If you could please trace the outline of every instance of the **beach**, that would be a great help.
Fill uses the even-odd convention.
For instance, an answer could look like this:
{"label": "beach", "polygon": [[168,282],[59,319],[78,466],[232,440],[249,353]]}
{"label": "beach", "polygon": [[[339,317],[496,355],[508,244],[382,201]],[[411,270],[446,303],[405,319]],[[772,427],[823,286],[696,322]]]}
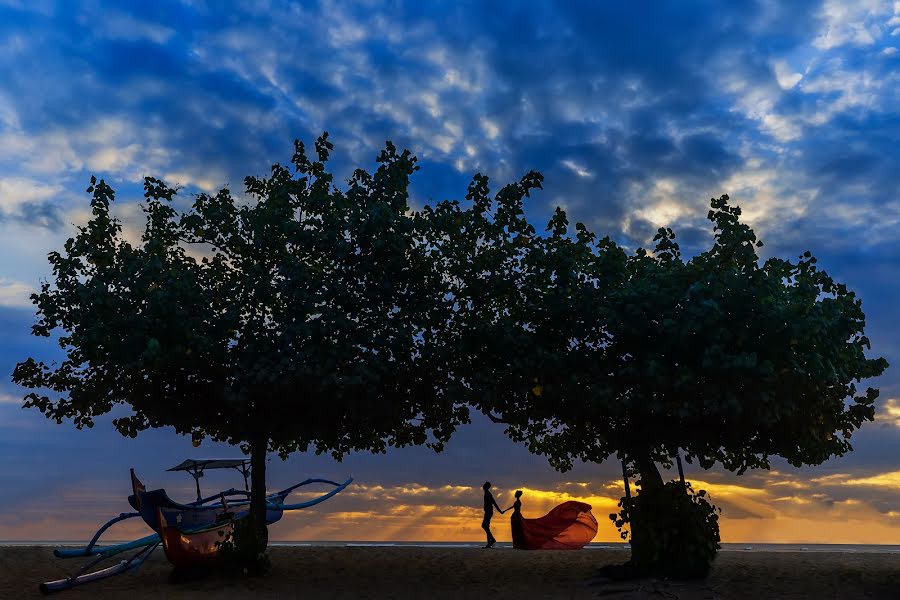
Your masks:
{"label": "beach", "polygon": [[[485,550],[478,548],[304,546],[271,548],[272,572],[263,578],[211,576],[199,580],[177,581],[172,576],[172,567],[158,549],[138,571],[62,592],[59,597],[103,599],[272,598],[489,598],[493,599],[570,598],[614,598],[745,599],[790,598],[795,599],[900,598],[900,554],[813,552],[720,552],[710,577],[704,581],[684,582],[650,579],[625,582],[610,582],[597,578],[597,568],[604,564],[620,563],[628,558],[627,550],[519,551],[504,548]],[[50,547],[23,546],[0,548],[0,599],[39,598],[38,583],[61,578],[83,563],[83,559],[55,559]]]}

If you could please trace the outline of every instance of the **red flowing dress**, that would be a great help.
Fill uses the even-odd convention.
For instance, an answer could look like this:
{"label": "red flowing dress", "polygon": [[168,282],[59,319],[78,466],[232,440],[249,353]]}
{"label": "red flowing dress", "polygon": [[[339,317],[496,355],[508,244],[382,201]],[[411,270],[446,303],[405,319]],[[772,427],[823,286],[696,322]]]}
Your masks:
{"label": "red flowing dress", "polygon": [[523,518],[521,512],[521,502],[516,500],[511,521],[513,548],[530,550],[543,549],[580,549],[594,538],[598,530],[598,523],[590,511],[592,507],[584,502],[568,501],[561,504],[542,517],[533,519]]}

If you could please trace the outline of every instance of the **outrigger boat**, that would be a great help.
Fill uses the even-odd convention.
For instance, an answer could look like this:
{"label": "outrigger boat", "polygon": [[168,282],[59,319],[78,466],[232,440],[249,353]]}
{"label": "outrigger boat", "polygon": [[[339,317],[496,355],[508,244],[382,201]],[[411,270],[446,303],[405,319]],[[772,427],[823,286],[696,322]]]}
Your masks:
{"label": "outrigger boat", "polygon": [[[217,459],[195,460],[190,459],[166,471],[186,471],[194,477],[197,484],[197,500],[188,504],[178,503],[170,498],[164,489],[147,491],[132,469],[131,473],[133,493],[128,499],[129,504],[135,509],[149,527],[159,531],[157,509],[161,510],[168,523],[173,524],[182,529],[190,529],[204,527],[216,522],[218,515],[222,510],[222,503],[211,503],[221,498],[240,497],[237,501],[230,502],[230,507],[236,519],[246,516],[249,509],[249,461],[245,459]],[[293,486],[267,496],[266,523],[271,524],[281,519],[283,511],[307,508],[326,500],[343,489],[342,485],[325,479],[308,479]],[[205,469],[225,469],[234,468],[239,470],[244,474],[245,490],[229,489],[205,498],[200,493],[199,481]],[[285,505],[285,498],[297,488],[314,483],[323,483],[337,486],[330,493],[307,502]]]}
{"label": "outrigger boat", "polygon": [[[214,556],[216,550],[209,551],[203,534],[215,529],[215,538],[222,540],[218,532],[233,526],[233,522],[249,515],[250,496],[248,479],[250,471],[249,459],[189,459],[167,471],[186,471],[194,477],[197,485],[197,500],[189,503],[178,503],[170,498],[164,489],[148,491],[131,469],[132,495],[128,497],[129,504],[138,512],[123,513],[101,526],[90,541],[82,548],[56,548],[53,555],[61,558],[94,557],[71,577],[40,584],[40,592],[47,593],[64,590],[82,584],[107,578],[139,567],[161,542],[167,542],[166,554],[175,567],[191,565],[197,557],[195,551],[199,546],[206,549],[200,552],[207,558]],[[271,524],[279,521],[285,511],[305,509],[325,501],[342,491],[353,481],[352,477],[341,483],[319,478],[310,478],[266,497],[266,524]],[[234,468],[244,475],[244,491],[232,488],[204,498],[200,491],[199,481],[205,469]],[[140,516],[155,533],[133,541],[109,546],[97,546],[98,539],[114,524]],[[295,489],[315,483],[321,483],[335,486],[329,492],[308,501],[290,504],[284,502]],[[110,567],[92,572],[87,572],[103,560],[132,550],[139,550],[133,555]],[[183,543],[190,558],[185,561],[172,558],[176,555],[181,556],[176,548],[174,556],[170,551],[176,539]],[[160,536],[168,531],[166,539]]]}

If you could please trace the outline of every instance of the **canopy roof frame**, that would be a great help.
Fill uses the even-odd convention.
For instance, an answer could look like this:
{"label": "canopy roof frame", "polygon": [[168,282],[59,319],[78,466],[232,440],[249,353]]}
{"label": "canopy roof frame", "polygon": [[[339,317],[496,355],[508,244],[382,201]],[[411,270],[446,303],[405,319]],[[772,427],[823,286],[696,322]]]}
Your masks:
{"label": "canopy roof frame", "polygon": [[249,492],[250,459],[187,459],[174,467],[167,469],[167,471],[187,471],[195,480],[198,501],[202,499],[199,483],[199,479],[203,476],[204,469],[216,469],[233,468],[243,475],[245,486],[245,491]]}

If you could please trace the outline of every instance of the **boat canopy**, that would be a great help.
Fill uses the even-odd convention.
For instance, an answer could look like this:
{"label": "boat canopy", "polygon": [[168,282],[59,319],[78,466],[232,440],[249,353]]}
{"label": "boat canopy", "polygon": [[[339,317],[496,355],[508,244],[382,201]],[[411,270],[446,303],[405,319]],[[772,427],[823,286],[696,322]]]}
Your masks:
{"label": "boat canopy", "polygon": [[204,470],[209,469],[215,469],[232,468],[237,470],[243,475],[245,486],[245,491],[249,492],[250,459],[186,459],[180,464],[166,470],[169,471],[187,471],[195,480],[198,502],[202,498],[199,484],[199,480],[203,475]]}
{"label": "boat canopy", "polygon": [[250,464],[250,459],[188,459],[174,467],[167,469],[167,471],[186,471],[212,469],[227,468],[235,468],[240,469]]}

